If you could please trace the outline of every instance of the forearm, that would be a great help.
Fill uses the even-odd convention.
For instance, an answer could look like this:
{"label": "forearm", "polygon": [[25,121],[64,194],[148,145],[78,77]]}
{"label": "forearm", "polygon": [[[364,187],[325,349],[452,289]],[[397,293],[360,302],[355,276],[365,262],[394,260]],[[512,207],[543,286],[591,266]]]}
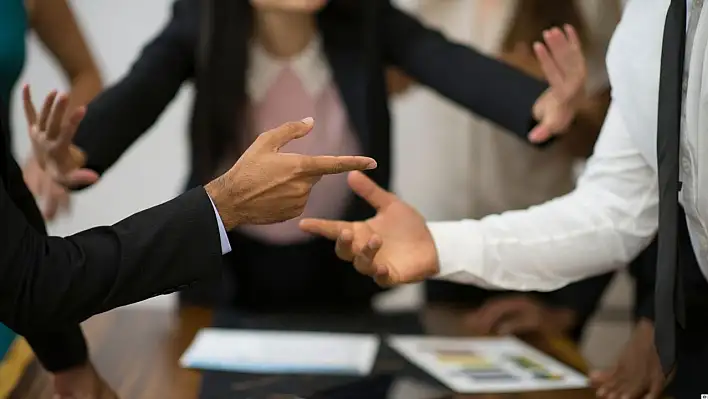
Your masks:
{"label": "forearm", "polygon": [[103,87],[102,81],[97,69],[90,69],[85,71],[84,71],[71,78],[71,88],[69,100],[69,109],[74,109],[81,106],[85,106],[91,102],[101,91]]}
{"label": "forearm", "polygon": [[93,315],[118,307],[182,289],[219,271],[222,252],[217,221],[211,204],[203,189],[196,189],[173,200],[135,215],[111,227],[100,227],[63,239],[39,234],[26,224],[23,217],[10,202],[0,200],[2,215],[7,222],[0,231],[0,235],[7,250],[0,254],[0,293],[3,305],[0,309],[0,319],[21,334],[26,334],[78,323]]}
{"label": "forearm", "polygon": [[[179,0],[175,2],[172,18],[161,32],[149,43],[143,49],[139,56],[125,76],[102,92],[88,104],[87,111],[74,137],[74,142],[86,155],[86,167],[100,174],[112,166],[129,147],[155,123],[186,81],[194,76],[194,49],[196,45],[199,7],[200,1]],[[90,91],[88,83],[82,83],[86,91]]]}
{"label": "forearm", "polygon": [[[603,201],[600,197],[579,198],[584,195],[577,192],[568,196],[526,211],[514,211],[476,221],[446,222],[428,223],[437,247],[441,273],[439,278],[462,283],[478,285],[486,288],[525,291],[552,291],[576,281],[623,267],[629,260],[647,244],[655,228],[655,223],[648,222],[631,231],[612,221],[612,212],[588,211],[597,207],[591,200]],[[607,198],[602,206],[612,199]]]}
{"label": "forearm", "polygon": [[475,113],[499,125],[524,140],[536,123],[532,111],[534,104],[547,88],[547,84],[501,62],[480,53],[464,45],[451,42],[438,32],[426,28],[419,21],[387,4],[385,8],[384,36],[386,57],[394,65],[400,68],[418,82],[431,88],[447,98]]}
{"label": "forearm", "polygon": [[439,277],[459,282],[503,289],[551,291],[578,280],[610,271],[625,266],[651,241],[657,228],[658,208],[658,192],[656,175],[628,134],[618,110],[610,111],[594,153],[575,191],[568,195],[522,211],[512,211],[482,219],[453,222],[429,223],[437,248],[441,272]]}

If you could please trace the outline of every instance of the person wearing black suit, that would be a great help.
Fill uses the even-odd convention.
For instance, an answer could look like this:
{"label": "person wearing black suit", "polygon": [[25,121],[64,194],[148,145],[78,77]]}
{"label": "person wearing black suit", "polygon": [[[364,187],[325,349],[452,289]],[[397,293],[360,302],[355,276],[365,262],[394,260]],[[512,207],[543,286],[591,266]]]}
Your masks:
{"label": "person wearing black suit", "polygon": [[[171,19],[159,34],[145,47],[127,75],[91,103],[74,141],[87,154],[86,167],[101,174],[115,163],[128,147],[153,125],[184,83],[191,81],[196,89],[190,132],[191,170],[186,188],[197,187],[210,179],[243,139],[249,119],[248,74],[251,42],[267,17],[280,18],[280,27],[302,22],[314,14],[314,30],[322,39],[322,49],[349,122],[360,144],[362,153],[378,158],[378,168],[370,174],[380,184],[388,186],[390,178],[390,125],[385,76],[386,65],[395,65],[421,83],[429,86],[468,109],[503,126],[525,141],[530,129],[542,139],[549,130],[557,132],[569,123],[571,97],[560,98],[559,87],[570,93],[579,92],[584,72],[571,73],[567,64],[557,63],[568,79],[547,91],[547,85],[492,59],[483,56],[466,47],[452,43],[385,1],[365,0],[300,1],[293,5],[287,0],[221,1],[177,0],[174,5]],[[240,250],[228,257],[232,278],[201,285],[182,293],[183,302],[208,305],[225,304],[265,310],[290,306],[300,308],[320,307],[325,303],[337,309],[369,309],[371,297],[381,289],[343,265],[331,252],[326,240],[316,239],[289,245],[274,245],[240,232],[231,232],[231,245]],[[343,218],[362,219],[372,214],[364,202],[349,196]],[[560,48],[567,44],[564,33],[559,30],[547,34],[549,46],[555,57],[553,42],[560,38]],[[275,274],[268,270],[286,263],[288,267]],[[578,47],[563,52],[573,53],[583,61]]]}
{"label": "person wearing black suit", "polygon": [[[16,332],[29,338],[48,335],[48,331],[66,331],[64,336],[55,335],[52,342],[40,342],[39,350],[50,350],[63,369],[75,366],[98,378],[90,365],[68,364],[73,359],[77,362],[85,362],[86,348],[78,324],[91,316],[122,306],[183,289],[220,271],[222,254],[230,251],[225,232],[242,223],[272,223],[292,218],[302,212],[311,188],[323,174],[375,168],[375,160],[364,157],[336,157],[322,158],[278,153],[278,149],[289,141],[308,134],[312,127],[312,120],[290,123],[261,135],[230,170],[207,184],[193,189],[175,199],[132,216],[110,227],[99,227],[64,238],[47,236],[36,203],[24,183],[21,171],[10,151],[6,111],[0,114],[0,218],[3,222],[0,226],[0,321]],[[81,167],[81,151],[71,144],[71,134],[83,116],[84,110],[80,108],[67,114],[68,96],[62,95],[53,107],[57,93],[50,95],[40,116],[36,115],[26,86],[25,103],[34,151],[40,163],[54,177],[69,184],[85,182],[96,177]],[[82,388],[99,392],[93,381]],[[57,395],[74,395],[76,391],[62,392]],[[0,100],[0,109],[6,109]]]}

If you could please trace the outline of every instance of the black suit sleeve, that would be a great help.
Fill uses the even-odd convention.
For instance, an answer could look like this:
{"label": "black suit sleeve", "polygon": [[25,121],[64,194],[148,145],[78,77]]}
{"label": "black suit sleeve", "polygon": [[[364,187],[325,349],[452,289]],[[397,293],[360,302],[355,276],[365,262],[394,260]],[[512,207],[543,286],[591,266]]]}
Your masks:
{"label": "black suit sleeve", "polygon": [[217,221],[211,202],[203,188],[194,189],[173,200],[134,215],[110,227],[97,227],[66,238],[50,237],[39,233],[31,226],[6,193],[4,180],[0,180],[0,259],[0,321],[21,334],[28,335],[40,330],[74,325],[96,314],[118,307],[182,289],[219,271],[221,262],[221,247]]}
{"label": "black suit sleeve", "polygon": [[174,99],[183,83],[194,76],[194,61],[199,19],[197,15],[199,1],[187,0],[178,0],[174,5],[171,19],[166,26],[142,51],[139,57],[130,70],[122,79],[95,98],[87,107],[87,112],[77,132],[73,142],[87,154],[87,167],[101,174],[111,167],[127,149],[133,143],[154,124],[170,102]]}
{"label": "black suit sleeve", "polygon": [[438,32],[425,27],[417,20],[387,3],[384,7],[383,25],[385,45],[385,55],[390,63],[399,67],[417,81],[435,90],[444,96],[475,113],[496,123],[524,139],[535,123],[532,113],[533,104],[546,88],[546,84],[500,62],[485,56],[463,45],[451,42]]}

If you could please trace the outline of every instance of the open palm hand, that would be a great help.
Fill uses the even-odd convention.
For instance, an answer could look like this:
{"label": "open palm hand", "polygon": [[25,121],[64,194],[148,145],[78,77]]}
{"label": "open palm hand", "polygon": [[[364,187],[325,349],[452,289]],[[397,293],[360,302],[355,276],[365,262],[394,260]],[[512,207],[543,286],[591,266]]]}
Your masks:
{"label": "open palm hand", "polygon": [[377,211],[377,215],[365,221],[357,222],[334,221],[317,219],[304,219],[301,223],[301,229],[336,241],[335,250],[339,258],[353,263],[359,273],[373,277],[381,286],[390,286],[420,281],[436,274],[439,269],[435,245],[423,217],[413,208],[399,199],[394,195],[384,190],[363,174],[359,172],[352,172],[349,176],[349,184],[354,191],[372,205]]}
{"label": "open palm hand", "polygon": [[79,125],[85,114],[85,107],[80,107],[72,111],[68,110],[69,99],[66,94],[60,95],[54,90],[45,99],[41,112],[38,114],[32,102],[29,85],[24,85],[23,94],[24,109],[35,158],[40,167],[57,182],[68,187],[73,187],[92,184],[98,180],[98,173],[82,168],[85,163],[85,156],[81,150],[72,143],[73,138]]}

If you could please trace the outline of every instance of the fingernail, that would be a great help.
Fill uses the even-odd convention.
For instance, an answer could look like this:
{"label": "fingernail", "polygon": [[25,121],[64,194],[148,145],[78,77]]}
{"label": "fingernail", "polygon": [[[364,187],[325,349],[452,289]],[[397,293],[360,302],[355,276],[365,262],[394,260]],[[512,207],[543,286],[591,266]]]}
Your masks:
{"label": "fingernail", "polygon": [[305,124],[310,125],[314,122],[314,119],[311,117],[307,117],[301,120],[301,122]]}
{"label": "fingernail", "polygon": [[366,170],[371,170],[377,168],[377,162],[373,160],[366,165]]}

